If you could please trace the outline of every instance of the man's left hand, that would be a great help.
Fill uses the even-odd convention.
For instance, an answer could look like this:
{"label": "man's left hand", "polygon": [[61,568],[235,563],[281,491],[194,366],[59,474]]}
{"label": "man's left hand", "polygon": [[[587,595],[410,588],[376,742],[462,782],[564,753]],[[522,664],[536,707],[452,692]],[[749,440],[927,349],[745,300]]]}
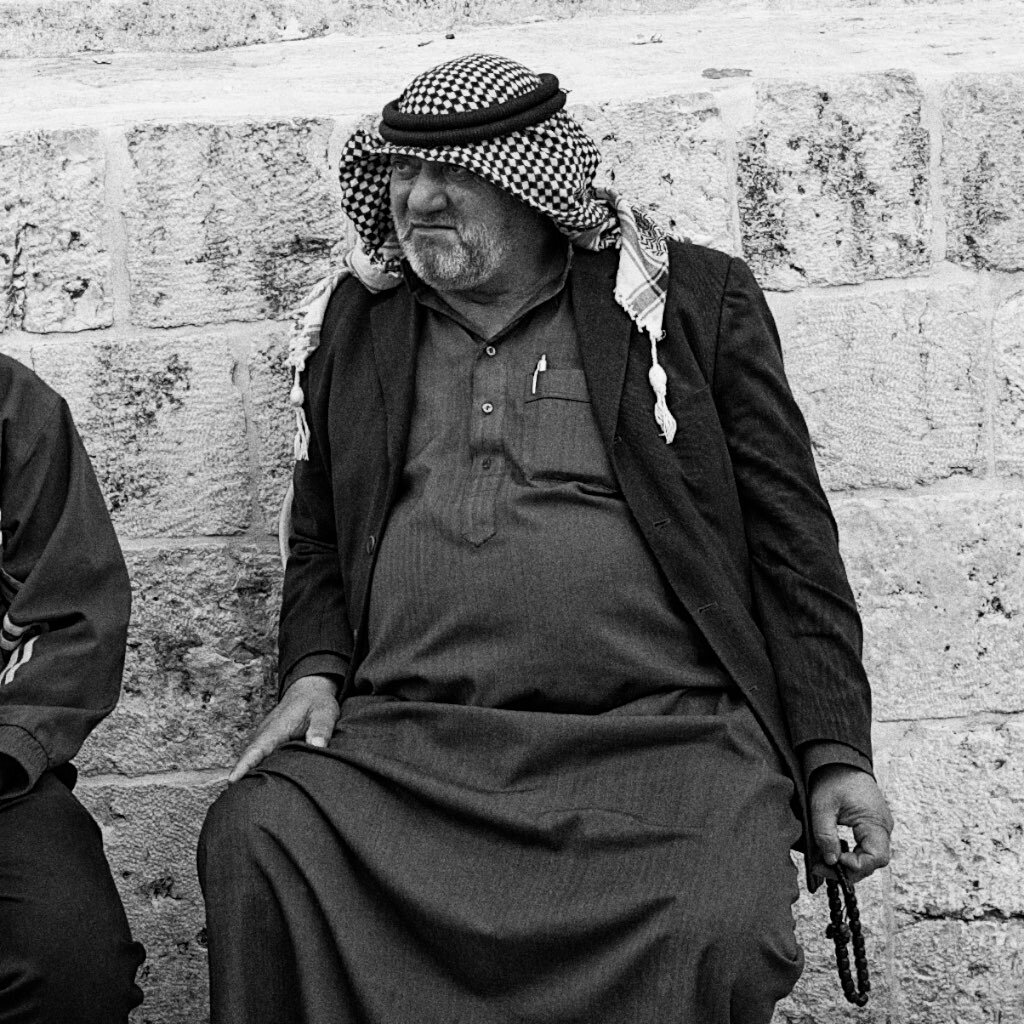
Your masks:
{"label": "man's left hand", "polygon": [[[890,836],[894,823],[887,802],[873,777],[865,771],[843,764],[829,764],[815,771],[811,779],[810,800],[812,832],[828,867],[840,862],[850,883],[857,883],[890,862]],[[838,829],[840,825],[851,826],[856,845],[852,851],[841,853]]]}

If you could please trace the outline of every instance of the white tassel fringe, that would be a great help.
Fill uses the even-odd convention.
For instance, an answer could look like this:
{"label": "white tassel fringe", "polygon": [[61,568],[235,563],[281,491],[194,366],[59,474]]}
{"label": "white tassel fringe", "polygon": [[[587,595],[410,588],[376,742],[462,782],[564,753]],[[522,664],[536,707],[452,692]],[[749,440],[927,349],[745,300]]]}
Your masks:
{"label": "white tassel fringe", "polygon": [[656,339],[652,338],[651,343],[651,353],[652,365],[649,371],[648,377],[656,399],[654,410],[655,419],[661,430],[661,434],[667,443],[671,444],[675,436],[677,424],[667,405],[667,376],[658,359]]}

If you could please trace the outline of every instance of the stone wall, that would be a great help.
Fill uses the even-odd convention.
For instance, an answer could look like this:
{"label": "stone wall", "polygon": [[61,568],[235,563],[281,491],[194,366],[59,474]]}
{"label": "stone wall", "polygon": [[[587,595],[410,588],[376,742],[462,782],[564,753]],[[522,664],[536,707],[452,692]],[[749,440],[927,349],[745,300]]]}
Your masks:
{"label": "stone wall", "polygon": [[[136,51],[204,51],[263,43],[314,38],[337,32],[355,35],[382,30],[454,31],[477,25],[510,25],[544,19],[566,19],[614,14],[649,15],[695,10],[734,10],[750,6],[750,0],[238,0],[230,5],[208,0],[41,0],[0,0],[0,57],[60,56],[79,52]],[[835,8],[934,6],[938,0],[832,0]],[[767,0],[759,7],[783,11],[817,8],[817,0]]]}
{"label": "stone wall", "polygon": [[[413,72],[459,52],[500,51],[557,73],[573,91],[569,104],[604,151],[602,178],[647,203],[664,226],[746,257],[769,292],[865,620],[867,665],[875,685],[877,769],[898,820],[893,867],[860,888],[875,984],[867,1010],[843,1005],[824,938],[824,899],[804,897],[797,910],[809,967],[776,1019],[794,1024],[968,1024],[1024,1022],[1024,229],[1024,83],[1021,29],[1016,3],[897,10],[892,3],[780,14],[770,6],[679,4],[673,13],[635,13],[627,3],[592,4],[585,19],[507,24],[509,6],[476,4],[477,21],[447,41],[433,19],[441,5],[409,5],[432,16],[405,33],[346,35],[215,53],[170,56],[171,39],[103,36],[141,51],[0,60],[0,347],[31,365],[67,396],[94,461],[129,562],[136,594],[123,700],[82,751],[80,795],[97,816],[132,923],[149,950],[139,1024],[199,1024],[206,1019],[203,915],[192,861],[197,828],[251,728],[273,701],[274,630],[280,579],[273,526],[290,467],[284,313],[346,244],[331,166],[354,119],[393,95]],[[0,2],[0,19],[41,11],[46,4]],[[518,18],[575,11],[555,3],[516,10]]]}

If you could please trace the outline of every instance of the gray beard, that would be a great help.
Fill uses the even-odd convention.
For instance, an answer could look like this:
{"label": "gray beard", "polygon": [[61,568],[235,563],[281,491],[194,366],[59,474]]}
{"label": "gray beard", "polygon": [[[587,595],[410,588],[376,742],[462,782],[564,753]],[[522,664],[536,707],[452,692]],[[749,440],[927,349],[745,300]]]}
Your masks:
{"label": "gray beard", "polygon": [[429,242],[418,243],[411,238],[399,239],[403,252],[417,276],[429,286],[439,290],[461,291],[473,289],[492,276],[500,264],[503,253],[502,245],[474,227],[463,228],[456,245],[436,245]]}

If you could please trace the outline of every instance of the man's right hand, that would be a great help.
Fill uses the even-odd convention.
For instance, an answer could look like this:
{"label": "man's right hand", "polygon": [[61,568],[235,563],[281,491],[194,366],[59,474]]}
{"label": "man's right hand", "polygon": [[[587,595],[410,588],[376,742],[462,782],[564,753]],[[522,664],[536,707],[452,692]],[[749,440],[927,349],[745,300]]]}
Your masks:
{"label": "man's right hand", "polygon": [[340,713],[337,697],[337,683],[324,675],[310,675],[299,678],[288,688],[277,707],[264,719],[252,740],[243,752],[228,777],[230,783],[235,782],[277,748],[289,740],[303,738],[311,746],[326,747]]}

